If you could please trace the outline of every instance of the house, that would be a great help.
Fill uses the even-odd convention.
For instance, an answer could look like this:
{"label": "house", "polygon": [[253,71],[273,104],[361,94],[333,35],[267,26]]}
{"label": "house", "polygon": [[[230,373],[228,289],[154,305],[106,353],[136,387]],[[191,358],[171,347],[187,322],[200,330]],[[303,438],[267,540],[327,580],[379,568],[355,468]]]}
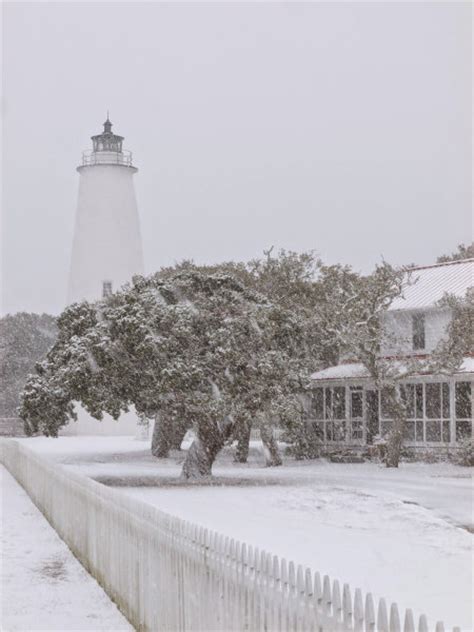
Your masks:
{"label": "house", "polygon": [[[384,317],[383,326],[385,342],[381,349],[381,356],[391,362],[402,364],[411,358],[427,359],[444,336],[451,317],[450,309],[439,304],[440,299],[448,293],[462,298],[473,285],[474,259],[466,259],[407,270],[407,282],[401,296],[395,299]],[[371,444],[378,439],[386,437],[393,424],[383,393],[376,389],[366,368],[361,363],[348,362],[316,372],[311,376],[312,384],[308,416],[309,429],[314,438],[326,444],[356,446]],[[453,375],[440,375],[416,373],[400,381],[400,387],[407,402],[408,416],[405,431],[405,446],[417,448],[457,446],[461,440],[472,437],[472,398],[474,371],[474,357],[465,357],[461,365]]]}

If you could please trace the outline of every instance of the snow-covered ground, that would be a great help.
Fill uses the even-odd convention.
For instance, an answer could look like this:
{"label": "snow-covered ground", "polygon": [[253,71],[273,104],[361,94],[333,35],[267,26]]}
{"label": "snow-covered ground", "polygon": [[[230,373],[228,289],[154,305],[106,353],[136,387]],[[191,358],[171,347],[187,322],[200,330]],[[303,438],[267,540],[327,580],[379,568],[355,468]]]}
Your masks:
{"label": "snow-covered ground", "polygon": [[10,474],[0,465],[2,542],[1,557],[1,630],[7,632],[16,630],[69,631],[87,630],[132,631],[133,629],[97,583],[85,570]]}
{"label": "snow-covered ground", "polygon": [[159,461],[150,456],[148,444],[128,438],[73,437],[57,439],[36,438],[23,440],[28,445],[68,467],[110,484],[123,486],[123,491],[169,512],[305,565],[367,591],[427,614],[431,623],[440,618],[449,626],[458,625],[467,632],[473,629],[472,609],[473,491],[471,470],[447,464],[403,464],[397,471],[372,463],[357,465],[333,464],[326,461],[298,462],[288,460],[283,468],[263,468],[255,446],[248,465],[233,465],[230,455],[224,455],[214,467],[215,485],[184,485],[177,480],[183,456]]}

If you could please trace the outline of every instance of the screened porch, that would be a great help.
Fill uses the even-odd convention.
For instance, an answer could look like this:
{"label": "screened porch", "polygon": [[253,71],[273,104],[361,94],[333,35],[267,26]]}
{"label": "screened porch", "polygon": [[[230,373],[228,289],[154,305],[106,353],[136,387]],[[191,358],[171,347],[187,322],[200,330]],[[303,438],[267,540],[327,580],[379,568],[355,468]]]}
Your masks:
{"label": "screened porch", "polygon": [[[393,423],[389,409],[387,393],[376,389],[366,380],[345,380],[315,381],[308,400],[307,413],[308,429],[315,440],[324,443],[359,445],[371,444],[388,436]],[[472,379],[465,376],[458,378],[421,377],[399,384],[400,394],[405,403],[408,415],[405,427],[405,444],[409,446],[442,446],[457,445],[461,440],[472,437]]]}

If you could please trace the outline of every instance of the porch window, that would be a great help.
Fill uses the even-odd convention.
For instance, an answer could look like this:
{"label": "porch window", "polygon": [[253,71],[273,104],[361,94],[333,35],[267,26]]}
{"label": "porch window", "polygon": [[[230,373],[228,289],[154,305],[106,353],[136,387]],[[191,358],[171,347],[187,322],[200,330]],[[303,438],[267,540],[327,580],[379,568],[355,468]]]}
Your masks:
{"label": "porch window", "polygon": [[341,420],[345,419],[345,387],[338,387],[326,388],[325,417],[327,419],[332,419]]}
{"label": "porch window", "polygon": [[400,392],[401,398],[405,406],[407,417],[409,419],[413,419],[415,415],[415,385],[413,384],[400,385]]}
{"label": "porch window", "polygon": [[425,386],[425,396],[426,426],[426,441],[431,442],[441,442],[441,383],[427,383]]}
{"label": "porch window", "polygon": [[345,395],[346,390],[344,386],[336,386],[334,387],[319,387],[312,389],[310,396],[308,415],[310,422],[309,427],[314,435],[318,440],[333,441],[341,441],[345,440],[345,420],[346,416]]}
{"label": "porch window", "polygon": [[351,428],[352,439],[361,440],[363,439],[363,391],[362,387],[350,387],[350,406]]}
{"label": "porch window", "polygon": [[421,350],[425,348],[425,315],[422,313],[417,313],[412,315],[412,334],[413,350]]}
{"label": "porch window", "polygon": [[456,441],[461,441],[461,440],[472,437],[472,396],[471,392],[472,388],[470,382],[456,382],[455,387],[455,400],[456,432]]}
{"label": "porch window", "polygon": [[323,388],[319,387],[312,391],[311,395],[310,408],[310,415],[311,419],[321,420],[324,419],[324,392]]}
{"label": "porch window", "polygon": [[400,394],[406,408],[407,418],[405,426],[405,440],[419,442],[450,442],[450,387],[448,383],[443,382],[429,383],[405,384],[400,386]]}
{"label": "porch window", "polygon": [[387,419],[392,420],[393,418],[392,402],[395,397],[395,387],[393,386],[382,388],[381,393],[381,415],[382,419]]}
{"label": "porch window", "polygon": [[[409,441],[416,441],[416,432],[415,409],[416,391],[415,384],[404,384],[400,386],[400,395],[405,407],[407,418],[405,425],[405,439]],[[423,434],[423,426],[421,423],[421,434]]]}
{"label": "porch window", "polygon": [[326,440],[331,441],[343,441],[345,438],[345,419],[346,415],[345,404],[345,386],[339,387],[329,387],[325,388],[325,405],[324,414],[326,422]]}

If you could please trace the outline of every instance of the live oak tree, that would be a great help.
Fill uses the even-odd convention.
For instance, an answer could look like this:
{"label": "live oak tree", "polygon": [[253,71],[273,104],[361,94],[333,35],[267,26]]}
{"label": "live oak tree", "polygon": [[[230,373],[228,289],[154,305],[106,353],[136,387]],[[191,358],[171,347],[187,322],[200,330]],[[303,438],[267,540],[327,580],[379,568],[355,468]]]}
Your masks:
{"label": "live oak tree", "polygon": [[[361,277],[347,266],[338,265],[326,266],[311,252],[297,253],[281,250],[275,253],[270,249],[264,253],[264,257],[253,260],[246,264],[230,262],[212,266],[197,266],[188,260],[161,272],[161,276],[173,275],[179,270],[198,270],[202,272],[230,274],[237,278],[246,286],[265,296],[274,306],[290,312],[302,333],[288,351],[292,362],[291,398],[286,398],[284,405],[279,406],[276,416],[285,431],[285,439],[291,443],[295,455],[304,458],[314,456],[313,440],[307,431],[305,420],[305,393],[308,387],[310,374],[318,369],[337,364],[342,350],[346,351],[347,340],[353,341],[351,335],[341,336],[341,326],[343,333],[358,325],[357,321],[348,317],[355,312],[354,302],[366,300],[367,295],[360,292]],[[233,438],[237,439],[236,460],[244,463],[247,459],[251,427],[258,427],[267,452],[267,464],[274,465],[281,462],[276,441],[273,437],[273,421],[264,414],[256,414],[248,407],[234,418]],[[162,454],[166,456],[174,424],[167,424],[163,418],[160,426],[156,426],[160,439],[157,443],[157,454],[160,446],[165,446]],[[247,386],[247,391],[260,389],[258,383],[251,381]]]}
{"label": "live oak tree", "polygon": [[[202,272],[229,274],[237,278],[247,287],[265,296],[270,303],[281,310],[290,312],[302,335],[294,337],[292,346],[286,350],[291,360],[292,377],[291,384],[291,406],[286,398],[284,406],[279,406],[276,417],[286,429],[286,437],[294,446],[297,452],[309,452],[304,446],[308,441],[305,430],[301,394],[305,391],[311,372],[328,365],[337,363],[339,355],[338,340],[330,333],[332,308],[336,302],[341,302],[347,287],[347,277],[353,275],[346,266],[324,266],[313,252],[294,253],[282,250],[275,253],[270,248],[263,257],[244,264],[231,262],[210,266],[198,266],[188,261],[162,271],[161,276],[173,275],[178,270],[198,270]],[[269,414],[256,414],[248,407],[236,416],[233,437],[237,439],[236,460],[243,463],[247,460],[251,427],[258,428],[264,446],[268,465],[276,465],[282,462],[273,433],[273,419],[269,419]],[[168,447],[165,435],[171,431],[172,426],[163,419],[161,423],[165,430],[158,429],[165,454]],[[252,388],[258,396],[259,384],[252,380],[247,385],[248,399]]]}
{"label": "live oak tree", "polygon": [[407,409],[403,394],[403,389],[399,388],[400,382],[419,368],[418,363],[408,360],[404,364],[384,358],[381,352],[383,346],[391,343],[398,344],[396,339],[391,340],[386,328],[384,317],[394,299],[400,295],[407,280],[406,270],[395,268],[384,262],[377,266],[372,274],[364,277],[352,276],[348,279],[347,294],[332,315],[332,326],[334,334],[347,357],[361,362],[368,372],[376,389],[381,391],[387,412],[394,422],[387,441],[386,467],[398,467],[403,441]]}
{"label": "live oak tree", "polygon": [[294,346],[300,344],[302,332],[291,313],[276,306],[229,275],[204,273],[193,270],[184,270],[164,279],[157,275],[147,278],[136,277],[132,285],[96,304],[82,303],[68,307],[58,319],[58,340],[26,384],[22,402],[21,413],[28,431],[56,436],[60,427],[75,417],[74,402],[80,402],[90,414],[100,419],[105,412],[116,418],[133,404],[138,414],[149,418],[170,410],[192,423],[196,436],[183,464],[183,476],[189,478],[209,475],[216,455],[232,434],[237,419],[243,415],[264,416],[270,421],[291,394],[291,383],[294,378],[291,357]]}

